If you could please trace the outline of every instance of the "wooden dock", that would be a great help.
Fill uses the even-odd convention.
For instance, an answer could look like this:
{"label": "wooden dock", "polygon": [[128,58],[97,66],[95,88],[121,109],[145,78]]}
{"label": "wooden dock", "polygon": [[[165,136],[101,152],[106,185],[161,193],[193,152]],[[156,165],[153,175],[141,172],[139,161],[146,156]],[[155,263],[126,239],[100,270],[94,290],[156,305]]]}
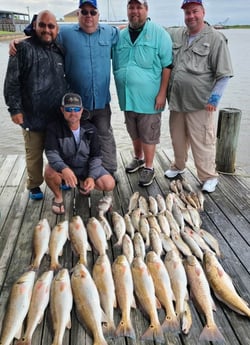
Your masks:
{"label": "wooden dock", "polygon": [[[11,288],[16,279],[25,271],[31,262],[32,256],[32,238],[34,228],[40,219],[47,218],[51,228],[64,219],[71,220],[73,208],[73,191],[64,192],[66,211],[65,216],[56,216],[51,211],[52,192],[44,184],[42,188],[45,196],[43,201],[30,201],[25,186],[26,181],[25,158],[21,155],[1,155],[0,156],[0,210],[1,214],[0,223],[0,326],[1,326]],[[249,181],[243,177],[221,175],[217,190],[213,193],[205,196],[205,210],[201,213],[202,223],[202,228],[210,232],[218,240],[223,257],[220,262],[232,278],[237,290],[243,299],[250,303],[250,188]],[[133,192],[137,190],[146,197],[150,195],[155,196],[159,193],[165,196],[170,192],[169,185],[169,180],[164,177],[163,173],[169,166],[168,152],[158,148],[155,161],[156,178],[154,183],[147,188],[138,187],[138,174],[125,174],[124,167],[132,157],[132,153],[128,151],[119,152],[118,160],[119,164],[118,172],[119,182],[113,193],[113,210],[123,215],[127,212],[129,199]],[[215,320],[228,345],[250,345],[250,321],[247,317],[241,316],[221,303],[214,297],[217,310],[214,314]],[[189,335],[165,333],[166,344],[177,345],[197,345],[204,323],[204,318],[190,301],[193,323]],[[120,338],[108,339],[108,344],[126,345],[155,344],[151,342],[140,341],[140,336],[148,326],[148,321],[138,309],[131,311],[133,324],[135,328],[137,339]],[[85,331],[78,321],[73,309],[72,314],[72,329],[65,331],[63,345],[92,345],[92,339]],[[77,193],[76,198],[77,213],[86,222],[89,217],[97,215],[96,205],[104,193],[94,191],[89,199]],[[43,322],[38,326],[34,334],[32,344],[51,345],[53,336],[49,309],[47,309]],[[76,261],[71,249],[70,242],[65,245],[63,255],[60,259],[61,264],[70,270]],[[195,190],[200,187],[193,166],[189,165],[186,177]],[[116,239],[112,237],[110,241],[108,254],[111,261],[122,252],[112,246]],[[40,267],[39,275],[49,268],[49,257],[45,256]],[[95,254],[89,253],[88,260],[91,266],[96,258]],[[115,313],[115,323],[120,322],[120,311],[116,308]],[[164,314],[161,310],[159,314],[161,319]],[[207,345],[212,343],[202,342]]]}

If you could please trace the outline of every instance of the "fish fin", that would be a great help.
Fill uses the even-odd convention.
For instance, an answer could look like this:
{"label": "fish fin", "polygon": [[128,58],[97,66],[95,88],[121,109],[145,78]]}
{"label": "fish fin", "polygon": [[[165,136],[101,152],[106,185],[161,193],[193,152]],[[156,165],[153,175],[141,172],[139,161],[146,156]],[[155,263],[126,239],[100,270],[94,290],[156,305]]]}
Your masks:
{"label": "fish fin", "polygon": [[149,340],[147,341],[156,340],[154,341],[165,343],[165,341],[162,329],[160,324],[159,324],[155,326],[151,324],[150,325],[143,335],[141,336],[141,340]]}
{"label": "fish fin", "polygon": [[135,309],[137,308],[136,302],[134,297],[133,295],[131,303],[131,307]]}
{"label": "fish fin", "polygon": [[115,332],[115,335],[118,337],[126,337],[124,336],[134,339],[136,339],[136,336],[134,328],[131,322],[131,320],[129,320],[126,322],[125,322],[122,320],[121,320]]}
{"label": "fish fin", "polygon": [[200,341],[209,341],[216,342],[221,343],[219,344],[225,343],[225,339],[221,333],[215,323],[214,325],[213,325],[209,327],[206,325],[203,329],[200,335],[199,340]]}
{"label": "fish fin", "polygon": [[71,329],[71,318],[69,318],[69,319],[66,326],[68,328],[66,329]]}
{"label": "fish fin", "polygon": [[92,251],[91,244],[90,246],[89,242],[87,242],[87,251]]}
{"label": "fish fin", "polygon": [[23,324],[22,326],[21,324],[21,326],[17,331],[15,335],[16,340],[17,339],[20,339],[22,335]]}
{"label": "fish fin", "polygon": [[180,323],[177,317],[170,317],[166,316],[164,320],[164,321],[161,326],[163,330],[163,332],[169,331],[175,333],[180,333]]}

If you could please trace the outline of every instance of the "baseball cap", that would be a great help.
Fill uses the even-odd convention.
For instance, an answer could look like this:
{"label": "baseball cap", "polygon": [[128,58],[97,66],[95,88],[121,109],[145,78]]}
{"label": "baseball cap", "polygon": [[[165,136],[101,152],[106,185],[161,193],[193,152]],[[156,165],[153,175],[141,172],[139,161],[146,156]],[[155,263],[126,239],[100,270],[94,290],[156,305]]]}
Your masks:
{"label": "baseball cap", "polygon": [[79,8],[81,8],[84,4],[88,4],[92,6],[97,9],[97,1],[95,0],[80,0],[79,3]]}
{"label": "baseball cap", "polygon": [[64,95],[62,99],[62,106],[67,107],[71,106],[70,107],[74,106],[78,107],[82,107],[82,100],[80,95],[73,93],[68,93]]}
{"label": "baseball cap", "polygon": [[197,1],[189,0],[184,0],[181,7],[183,10],[188,4],[195,3],[193,4],[198,4],[202,6],[203,6],[202,1],[203,0],[195,0]]}
{"label": "baseball cap", "polygon": [[[142,4],[147,4],[147,1],[143,0],[134,0],[135,1],[136,1]],[[127,3],[128,4],[132,1],[134,1],[132,0],[128,0]]]}

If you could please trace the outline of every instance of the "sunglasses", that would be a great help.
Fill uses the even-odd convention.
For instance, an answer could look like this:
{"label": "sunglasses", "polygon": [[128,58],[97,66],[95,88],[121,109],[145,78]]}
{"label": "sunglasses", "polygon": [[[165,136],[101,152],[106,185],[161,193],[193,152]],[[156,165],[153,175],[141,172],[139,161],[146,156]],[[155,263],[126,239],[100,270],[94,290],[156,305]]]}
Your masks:
{"label": "sunglasses", "polygon": [[39,22],[38,25],[40,28],[46,28],[47,27],[51,30],[55,29],[56,27],[57,26],[51,23],[47,24],[43,22]]}
{"label": "sunglasses", "polygon": [[83,9],[80,11],[83,16],[86,16],[90,14],[92,16],[96,16],[98,12],[99,11],[94,10],[90,10],[90,11]]}
{"label": "sunglasses", "polygon": [[81,107],[64,107],[64,110],[67,112],[79,112],[81,109]]}

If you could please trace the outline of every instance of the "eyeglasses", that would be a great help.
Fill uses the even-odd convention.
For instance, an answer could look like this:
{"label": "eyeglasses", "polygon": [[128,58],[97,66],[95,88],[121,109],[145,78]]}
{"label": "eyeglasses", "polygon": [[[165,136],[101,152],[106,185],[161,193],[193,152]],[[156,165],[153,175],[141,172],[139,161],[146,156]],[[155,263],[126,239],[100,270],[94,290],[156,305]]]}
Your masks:
{"label": "eyeglasses", "polygon": [[81,107],[64,107],[64,110],[67,112],[79,112],[81,109]]}
{"label": "eyeglasses", "polygon": [[40,28],[46,28],[47,27],[51,30],[55,29],[56,27],[57,26],[51,23],[47,24],[43,22],[39,22],[38,25]]}
{"label": "eyeglasses", "polygon": [[86,16],[90,14],[92,16],[96,16],[98,12],[99,11],[94,10],[90,10],[90,11],[83,9],[80,11],[83,16]]}

